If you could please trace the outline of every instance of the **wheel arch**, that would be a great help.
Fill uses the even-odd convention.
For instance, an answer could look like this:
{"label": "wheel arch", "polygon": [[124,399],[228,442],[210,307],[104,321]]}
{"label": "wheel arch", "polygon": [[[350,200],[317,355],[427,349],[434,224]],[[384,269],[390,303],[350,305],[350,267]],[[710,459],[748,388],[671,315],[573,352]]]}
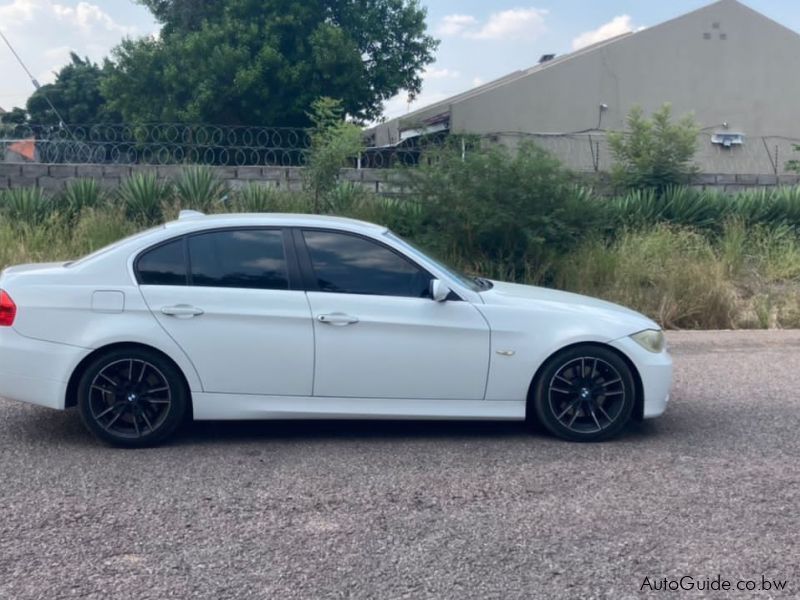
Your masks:
{"label": "wheel arch", "polygon": [[643,383],[639,371],[631,359],[623,352],[611,345],[599,342],[576,342],[558,349],[548,356],[539,366],[532,378],[529,387],[526,399],[526,419],[530,420],[536,419],[535,410],[532,409],[532,402],[535,389],[544,370],[553,358],[564,352],[577,347],[595,347],[602,348],[613,353],[626,363],[633,377],[635,389],[635,402],[633,412],[633,416],[636,421],[642,421],[644,413],[644,392]]}
{"label": "wheel arch", "polygon": [[188,399],[188,418],[193,418],[193,404],[191,387],[184,371],[175,360],[163,351],[148,344],[133,342],[118,342],[105,345],[94,350],[84,357],[73,370],[68,381],[65,398],[65,408],[72,408],[77,406],[77,389],[82,375],[90,363],[99,356],[110,351],[128,348],[143,349],[157,354],[172,365],[179,374],[184,385]]}

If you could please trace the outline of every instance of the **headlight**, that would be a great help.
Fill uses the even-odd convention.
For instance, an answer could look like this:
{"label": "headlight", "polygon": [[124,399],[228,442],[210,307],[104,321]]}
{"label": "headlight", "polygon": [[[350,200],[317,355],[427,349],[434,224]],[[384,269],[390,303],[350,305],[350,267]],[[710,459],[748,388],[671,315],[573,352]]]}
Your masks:
{"label": "headlight", "polygon": [[666,348],[666,342],[664,334],[661,330],[646,330],[629,336],[635,341],[644,348],[649,351],[655,353],[661,353]]}

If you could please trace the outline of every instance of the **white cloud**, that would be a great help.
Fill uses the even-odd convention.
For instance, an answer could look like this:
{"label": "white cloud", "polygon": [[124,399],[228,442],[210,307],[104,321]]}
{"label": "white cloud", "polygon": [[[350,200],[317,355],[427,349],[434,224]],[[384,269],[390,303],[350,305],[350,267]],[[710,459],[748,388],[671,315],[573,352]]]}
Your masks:
{"label": "white cloud", "polygon": [[444,37],[460,37],[478,40],[498,40],[535,39],[546,31],[545,20],[548,10],[532,8],[517,8],[494,13],[490,15],[486,22],[482,23],[473,16],[455,14],[444,17],[437,30],[438,34]]}
{"label": "white cloud", "polygon": [[441,23],[435,33],[444,37],[454,37],[460,35],[465,31],[478,23],[477,19],[473,16],[469,15],[452,14],[444,17]]}
{"label": "white cloud", "polygon": [[546,29],[544,21],[548,11],[532,8],[526,9],[512,9],[492,14],[486,24],[477,31],[466,33],[467,37],[486,40],[505,39],[535,38],[542,34]]}
{"label": "white cloud", "polygon": [[582,33],[572,41],[572,46],[573,50],[578,50],[596,43],[628,33],[644,29],[644,27],[633,26],[632,19],[629,15],[621,15],[615,17],[610,21],[593,30]]}
{"label": "white cloud", "polygon": [[436,69],[438,68],[429,67],[423,73],[423,79],[427,80],[444,79],[456,79],[460,78],[461,74],[459,71],[446,68]]}
{"label": "white cloud", "polygon": [[[54,72],[68,63],[71,50],[81,56],[87,56],[94,61],[99,61],[126,36],[145,35],[158,28],[149,18],[145,8],[136,9],[135,18],[141,26],[121,22],[113,16],[111,6],[117,3],[81,0],[0,0],[0,28],[42,85],[54,81]],[[6,109],[24,105],[33,88],[27,76],[4,45],[0,46],[0,104]]]}
{"label": "white cloud", "polygon": [[101,9],[99,6],[83,1],[74,7],[53,3],[52,10],[58,19],[66,22],[71,25],[79,27],[85,33],[90,33],[97,29],[103,29],[109,32],[114,32],[123,35],[132,35],[135,31],[135,27],[127,27],[116,23],[112,17]]}

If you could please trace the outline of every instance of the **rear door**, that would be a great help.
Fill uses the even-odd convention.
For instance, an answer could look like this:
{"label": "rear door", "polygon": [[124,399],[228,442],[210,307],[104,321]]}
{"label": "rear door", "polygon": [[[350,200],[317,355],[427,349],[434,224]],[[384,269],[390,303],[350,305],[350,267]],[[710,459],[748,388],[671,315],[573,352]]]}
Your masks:
{"label": "rear door", "polygon": [[314,346],[310,309],[305,293],[297,285],[297,271],[289,232],[271,228],[239,228],[201,232],[179,238],[144,252],[135,263],[141,291],[155,317],[168,333],[184,350],[197,369],[205,392],[247,394],[308,396],[312,394]]}

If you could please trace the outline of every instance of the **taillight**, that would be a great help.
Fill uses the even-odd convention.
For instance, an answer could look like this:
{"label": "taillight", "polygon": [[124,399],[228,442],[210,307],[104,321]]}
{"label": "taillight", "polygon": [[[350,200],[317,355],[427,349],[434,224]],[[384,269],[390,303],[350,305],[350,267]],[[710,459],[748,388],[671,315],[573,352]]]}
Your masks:
{"label": "taillight", "polygon": [[8,327],[12,326],[17,312],[17,307],[9,295],[4,291],[0,290],[0,327]]}

